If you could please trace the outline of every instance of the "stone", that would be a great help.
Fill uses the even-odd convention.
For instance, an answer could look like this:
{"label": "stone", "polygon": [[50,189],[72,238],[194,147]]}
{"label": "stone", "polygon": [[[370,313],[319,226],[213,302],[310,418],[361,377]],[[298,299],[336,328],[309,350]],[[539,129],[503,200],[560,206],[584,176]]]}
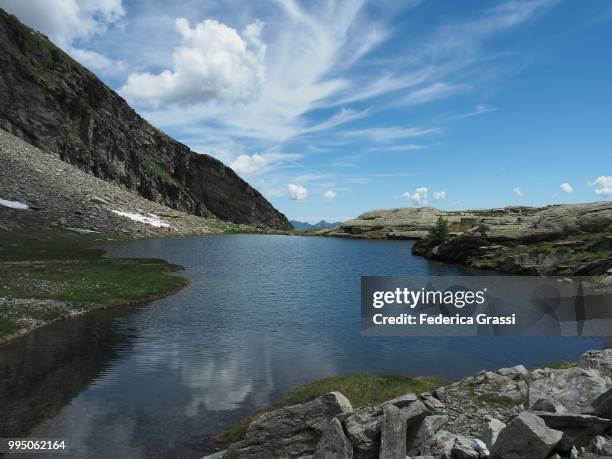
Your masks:
{"label": "stone", "polygon": [[604,378],[597,370],[576,367],[572,368],[554,370],[546,369],[540,374],[543,376],[529,384],[529,406],[533,408],[534,404],[542,399],[550,399],[566,407],[568,411],[578,413],[587,413],[593,410],[591,404],[608,389],[610,382],[609,378]]}
{"label": "stone", "polygon": [[330,420],[340,413],[353,410],[350,402],[340,392],[332,392],[306,403],[284,407],[258,417],[249,425],[244,440],[230,445],[225,452],[224,459],[243,458],[280,457],[298,457],[314,454],[320,439],[328,425]]}
{"label": "stone", "polygon": [[524,411],[512,420],[499,434],[490,452],[491,459],[504,459],[513,455],[517,457],[524,457],[525,452],[529,450],[529,457],[533,459],[543,459],[547,458],[562,438],[562,432],[548,428],[543,419],[534,414]]}
{"label": "stone", "polygon": [[452,450],[454,446],[457,435],[445,430],[440,430],[432,437],[431,437],[418,448],[419,456],[432,456],[440,458],[452,458]]}
{"label": "stone", "polygon": [[383,416],[381,430],[381,443],[379,457],[381,459],[405,459],[406,453],[406,419],[402,414],[401,409],[392,404],[384,405],[383,412]]}
{"label": "stone", "polygon": [[540,411],[554,413],[564,413],[568,411],[562,404],[551,398],[544,398],[538,400],[533,404],[532,409],[534,411]]}
{"label": "stone", "polygon": [[353,450],[352,445],[344,433],[342,425],[336,416],[329,423],[317,445],[317,447],[313,456],[313,459],[349,459],[353,458]]}
{"label": "stone", "polygon": [[459,435],[455,438],[455,442],[451,450],[452,457],[456,459],[476,459],[489,457],[489,452],[485,444],[480,440],[475,438]]}
{"label": "stone", "polygon": [[589,451],[599,456],[612,456],[612,441],[610,438],[600,435],[596,435],[591,441],[589,445]]}
{"label": "stone", "polygon": [[561,451],[570,451],[572,446],[586,446],[594,436],[602,434],[612,427],[612,421],[607,419],[600,418],[590,415],[568,413],[564,414],[537,412],[536,414],[543,419],[545,423],[548,427],[562,432],[563,436],[558,446]]}
{"label": "stone", "polygon": [[[384,407],[389,406],[389,403],[385,403],[375,407],[365,407],[357,410],[345,418],[343,424],[348,437],[354,446],[355,457],[358,459],[365,458],[373,458],[378,456],[380,447],[381,426]],[[406,424],[406,428],[412,432],[416,427],[429,412],[429,411],[421,401],[417,400],[408,405],[404,405],[405,399],[402,400],[400,411],[402,416],[405,420]]]}
{"label": "stone", "polygon": [[427,392],[420,394],[420,398],[427,408],[433,411],[439,410],[443,410],[445,407],[444,403],[430,393]]}
{"label": "stone", "polygon": [[612,376],[612,348],[608,349],[589,351],[582,355],[578,362],[579,367],[587,369],[593,369],[599,372],[604,377],[608,377]]}
{"label": "stone", "polygon": [[203,457],[202,459],[221,459],[224,457],[225,451],[223,450]]}
{"label": "stone", "polygon": [[501,375],[508,377],[512,379],[519,379],[527,377],[529,373],[526,368],[522,365],[518,365],[513,367],[507,368],[503,368],[496,371]]}
{"label": "stone", "polygon": [[592,402],[593,409],[593,413],[597,416],[603,418],[612,419],[612,389],[611,388]]}
{"label": "stone", "polygon": [[400,396],[385,402],[381,406],[383,407],[390,404],[396,406],[397,408],[401,408],[406,407],[414,403],[417,399],[416,394],[411,393],[401,396]]}
{"label": "stone", "polygon": [[408,455],[418,455],[418,448],[426,441],[437,433],[448,421],[448,415],[432,415],[424,418],[422,422],[418,426],[418,428],[414,434],[407,434],[407,445]]}
{"label": "stone", "polygon": [[486,445],[490,448],[494,445],[497,439],[499,434],[506,426],[506,424],[499,420],[495,418],[491,418],[488,422],[482,438]]}
{"label": "stone", "polygon": [[111,203],[107,200],[103,198],[96,196],[92,196],[90,199],[91,202],[98,204],[107,205]]}

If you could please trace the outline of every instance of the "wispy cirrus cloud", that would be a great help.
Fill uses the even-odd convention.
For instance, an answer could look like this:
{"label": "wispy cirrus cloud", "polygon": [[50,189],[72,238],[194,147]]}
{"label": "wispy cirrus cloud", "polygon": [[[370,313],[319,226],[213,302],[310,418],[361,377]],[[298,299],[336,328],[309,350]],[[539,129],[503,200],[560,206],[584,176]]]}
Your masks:
{"label": "wispy cirrus cloud", "polygon": [[387,143],[402,139],[420,137],[438,133],[441,132],[439,128],[402,127],[395,126],[391,126],[389,127],[376,127],[354,130],[345,130],[341,132],[341,135],[345,137],[358,137],[381,143]]}

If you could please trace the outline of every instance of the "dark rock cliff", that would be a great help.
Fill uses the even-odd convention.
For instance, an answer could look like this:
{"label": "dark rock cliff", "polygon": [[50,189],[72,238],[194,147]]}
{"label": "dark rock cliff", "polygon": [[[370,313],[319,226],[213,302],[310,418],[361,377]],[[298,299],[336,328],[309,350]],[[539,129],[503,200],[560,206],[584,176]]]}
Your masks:
{"label": "dark rock cliff", "polygon": [[53,44],[43,35],[21,24],[17,18],[0,9],[0,127],[42,149],[59,155],[61,159],[105,180],[117,183],[149,199],[174,208],[202,216],[214,216],[231,222],[289,230],[293,228],[284,215],[278,211],[260,194],[221,162],[207,155],[194,153],[187,147],[164,134],[142,118],[117,94],[86,69]]}

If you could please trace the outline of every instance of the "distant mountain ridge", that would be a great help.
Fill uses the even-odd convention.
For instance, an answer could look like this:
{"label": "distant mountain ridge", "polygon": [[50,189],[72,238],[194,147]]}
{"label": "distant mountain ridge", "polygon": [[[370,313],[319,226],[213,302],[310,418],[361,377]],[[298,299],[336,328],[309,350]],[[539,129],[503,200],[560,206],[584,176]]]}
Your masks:
{"label": "distant mountain ridge", "polygon": [[342,222],[329,222],[322,220],[315,224],[311,224],[307,222],[303,222],[294,220],[290,220],[290,222],[293,226],[295,230],[301,230],[317,228],[321,228],[332,227],[337,226],[342,224]]}
{"label": "distant mountain ridge", "polygon": [[254,226],[288,230],[293,229],[286,217],[272,206],[260,193],[243,180],[232,170],[210,156],[193,152],[186,146],[172,139],[138,115],[123,98],[103,83],[92,73],[70,57],[41,34],[25,26],[15,17],[0,9],[0,128],[47,152],[55,153],[63,160],[90,174],[133,191],[148,199],[175,209],[206,217],[215,216],[223,220]]}

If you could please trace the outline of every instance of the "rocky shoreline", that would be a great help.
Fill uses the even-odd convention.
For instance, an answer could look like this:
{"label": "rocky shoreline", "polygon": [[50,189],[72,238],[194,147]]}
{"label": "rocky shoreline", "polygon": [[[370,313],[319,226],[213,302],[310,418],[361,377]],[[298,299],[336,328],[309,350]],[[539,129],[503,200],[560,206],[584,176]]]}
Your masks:
{"label": "rocky shoreline", "polygon": [[[460,263],[477,269],[490,269],[513,274],[536,275],[588,276],[607,275],[612,266],[612,202],[603,201],[594,203],[554,205],[541,208],[524,207],[448,212],[428,207],[391,209],[368,212],[337,227],[312,232],[308,235],[379,239],[408,239],[417,240],[412,249],[412,254],[447,262]],[[440,217],[448,222],[450,237],[444,241],[433,241],[428,238],[429,233]]]}
{"label": "rocky shoreline", "polygon": [[514,458],[547,459],[612,457],[612,349],[586,352],[573,367],[555,369],[551,368],[528,370],[523,365],[491,371],[485,371],[430,392],[403,395],[373,407],[353,408],[349,400],[340,392],[333,392],[303,404],[285,407],[257,417],[249,426],[244,439],[206,458],[210,459],[255,458],[350,459],[394,458],[449,459]]}

